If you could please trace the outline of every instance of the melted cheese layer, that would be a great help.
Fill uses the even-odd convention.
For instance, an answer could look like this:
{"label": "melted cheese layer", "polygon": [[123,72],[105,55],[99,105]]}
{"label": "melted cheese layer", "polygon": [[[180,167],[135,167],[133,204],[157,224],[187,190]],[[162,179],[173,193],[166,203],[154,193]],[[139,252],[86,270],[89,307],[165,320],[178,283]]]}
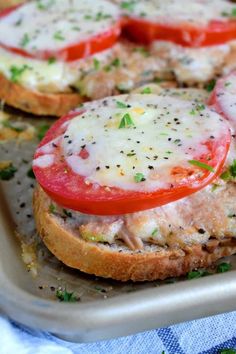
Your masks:
{"label": "melted cheese layer", "polygon": [[232,12],[235,6],[224,0],[180,0],[182,1],[176,0],[134,0],[130,6],[125,6],[121,4],[121,8],[128,9],[124,12],[127,14],[131,14],[142,19],[172,25],[177,23],[186,22],[191,24],[205,26],[212,20],[218,20],[225,21],[228,17],[233,16]]}
{"label": "melted cheese layer", "polygon": [[170,97],[162,97],[151,94],[133,94],[110,97],[104,100],[96,101],[84,105],[84,112],[71,120],[68,124],[62,143],[62,152],[66,159],[67,163],[75,173],[85,176],[87,183],[98,184],[102,186],[117,187],[127,190],[142,191],[152,191],[158,188],[168,187],[174,181],[170,171],[176,166],[189,167],[189,160],[195,159],[206,152],[206,147],[201,143],[213,136],[218,139],[225,130],[225,125],[220,116],[206,107],[195,102],[181,100]]}
{"label": "melted cheese layer", "polygon": [[74,84],[79,78],[79,71],[74,67],[63,62],[58,61],[51,63],[50,62],[26,58],[12,53],[0,48],[0,72],[8,79],[32,90],[36,90],[49,93],[60,92],[65,92],[69,90],[69,86]]}
{"label": "melted cheese layer", "polygon": [[40,0],[30,2],[20,7],[5,17],[1,19],[0,26],[0,42],[8,46],[24,49],[32,53],[39,51],[51,50],[58,50],[78,42],[87,40],[93,36],[108,31],[119,17],[119,12],[116,6],[106,0],[93,1],[93,0]]}

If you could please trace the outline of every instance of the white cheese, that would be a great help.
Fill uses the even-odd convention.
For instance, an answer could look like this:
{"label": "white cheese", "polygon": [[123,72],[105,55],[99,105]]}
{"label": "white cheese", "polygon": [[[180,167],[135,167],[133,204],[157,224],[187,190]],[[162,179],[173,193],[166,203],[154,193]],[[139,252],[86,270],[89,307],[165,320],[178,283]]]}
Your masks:
{"label": "white cheese", "polygon": [[[1,19],[0,26],[0,42],[8,46],[17,48],[21,48],[31,53],[43,51],[53,51],[58,50],[82,41],[86,41],[90,38],[108,31],[113,25],[119,17],[119,12],[116,6],[106,0],[93,1],[93,0],[40,0],[30,2],[20,7],[5,17]],[[89,53],[89,43],[84,52],[85,58]]]}
{"label": "white cheese", "polygon": [[72,85],[79,79],[79,71],[74,67],[63,62],[56,61],[50,64],[49,62],[45,61],[27,58],[12,53],[0,48],[0,71],[5,77],[14,82],[19,83],[23,86],[32,90],[36,90],[50,93],[67,91],[70,85]]}
{"label": "white cheese", "polygon": [[53,164],[54,160],[54,154],[47,154],[40,156],[37,158],[33,160],[33,166],[36,166],[41,168],[45,168],[49,167]]}
{"label": "white cheese", "polygon": [[231,42],[225,44],[206,47],[195,48],[185,47],[166,41],[154,41],[151,47],[156,56],[164,57],[167,62],[168,62],[171,69],[174,73],[176,78],[179,82],[196,83],[206,82],[215,77],[216,73],[221,71],[226,57],[230,52],[231,48]]}
{"label": "white cheese", "polygon": [[[234,5],[227,1],[223,0],[174,0],[134,0],[124,13],[131,14],[142,19],[165,24],[170,25],[186,22],[191,24],[204,26],[208,24],[209,21],[214,20],[219,20],[224,21],[231,16]],[[121,9],[126,7],[121,5]]]}
{"label": "white cheese", "polygon": [[[206,147],[202,143],[213,136],[217,139],[223,135],[227,128],[220,116],[206,107],[195,102],[180,100],[170,97],[162,97],[151,94],[132,94],[116,96],[85,104],[83,108],[84,112],[71,120],[68,125],[61,143],[62,152],[68,164],[74,172],[86,177],[86,182],[111,187],[118,187],[126,190],[143,191],[152,191],[158,188],[168,187],[173,181],[170,172],[174,166],[190,167],[188,160],[195,159],[206,152]],[[85,149],[89,156],[85,158],[79,154]],[[143,176],[145,180],[137,182],[137,175]],[[127,105],[127,108],[122,108],[121,105]]]}

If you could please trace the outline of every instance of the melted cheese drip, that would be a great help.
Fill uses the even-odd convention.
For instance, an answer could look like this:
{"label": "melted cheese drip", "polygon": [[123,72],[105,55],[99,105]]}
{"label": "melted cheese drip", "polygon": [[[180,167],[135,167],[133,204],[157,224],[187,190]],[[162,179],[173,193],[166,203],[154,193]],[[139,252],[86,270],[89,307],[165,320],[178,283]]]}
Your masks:
{"label": "melted cheese drip", "polygon": [[[50,64],[50,62],[26,58],[12,53],[0,48],[0,71],[5,77],[14,82],[19,83],[23,86],[33,90],[37,89],[39,91],[52,93],[57,92],[64,92],[68,90],[70,85],[73,85],[79,78],[79,71],[74,67],[66,63],[57,61]],[[22,72],[14,78],[14,71]]]}
{"label": "melted cheese drip", "polygon": [[2,19],[0,23],[0,42],[8,46],[21,48],[33,53],[38,51],[51,50],[58,50],[78,42],[87,40],[91,37],[109,30],[118,18],[119,14],[117,7],[106,0],[92,1],[94,0],[39,0],[28,3],[19,8]]}
{"label": "melted cheese drip", "polygon": [[231,75],[222,80],[222,87],[217,93],[217,100],[219,101],[220,105],[228,118],[230,119],[231,125],[234,131],[235,134],[236,130],[236,74],[232,73]]}
{"label": "melted cheese drip", "polygon": [[[62,152],[68,164],[74,172],[86,177],[86,182],[111,187],[119,187],[126,190],[145,191],[152,191],[158,188],[167,187],[173,182],[170,172],[174,166],[190,167],[188,161],[206,152],[206,148],[201,144],[212,135],[217,139],[226,128],[224,123],[219,115],[204,106],[199,111],[197,102],[186,101],[168,97],[162,97],[151,94],[133,94],[110,97],[104,100],[96,101],[84,105],[85,112],[72,119],[68,125],[62,141]],[[132,124],[119,128],[126,114],[130,116]],[[84,148],[90,157],[84,159],[78,155]],[[145,180],[138,183],[135,179],[135,174],[142,174]],[[122,102],[128,108],[119,108],[117,102]]]}
{"label": "melted cheese drip", "polygon": [[176,0],[142,0],[144,1],[135,0],[125,13],[131,14],[137,17],[140,17],[145,20],[147,19],[156,22],[167,24],[187,22],[198,25],[207,25],[210,20],[220,20],[225,21],[230,14],[235,6],[224,0]]}

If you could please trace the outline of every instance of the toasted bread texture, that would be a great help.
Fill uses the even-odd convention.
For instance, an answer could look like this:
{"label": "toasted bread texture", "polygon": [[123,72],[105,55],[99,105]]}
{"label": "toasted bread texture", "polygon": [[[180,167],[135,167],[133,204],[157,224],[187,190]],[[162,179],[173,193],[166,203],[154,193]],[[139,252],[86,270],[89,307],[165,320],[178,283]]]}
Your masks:
{"label": "toasted bread texture", "polygon": [[75,268],[87,273],[107,278],[111,278],[122,281],[148,281],[183,275],[192,270],[201,267],[208,267],[222,257],[230,255],[236,252],[236,241],[230,238],[221,240],[212,247],[209,245],[201,245],[187,246],[183,249],[177,248],[160,247],[155,245],[146,245],[142,251],[133,251],[120,244],[111,245],[91,242],[86,241],[80,237],[79,233],[69,227],[62,218],[49,212],[49,208],[51,200],[40,187],[37,187],[34,194],[34,211],[37,230],[43,241],[50,251],[60,260],[69,267]]}
{"label": "toasted bread texture", "polygon": [[82,97],[78,94],[74,93],[53,93],[55,94],[42,93],[28,89],[22,86],[7,79],[4,75],[0,74],[0,100],[13,107],[21,110],[27,112],[37,115],[56,116],[61,116],[65,114],[77,106],[83,101]]}
{"label": "toasted bread texture", "polygon": [[28,0],[0,0],[0,10],[2,10],[6,8],[20,4],[25,2]]}

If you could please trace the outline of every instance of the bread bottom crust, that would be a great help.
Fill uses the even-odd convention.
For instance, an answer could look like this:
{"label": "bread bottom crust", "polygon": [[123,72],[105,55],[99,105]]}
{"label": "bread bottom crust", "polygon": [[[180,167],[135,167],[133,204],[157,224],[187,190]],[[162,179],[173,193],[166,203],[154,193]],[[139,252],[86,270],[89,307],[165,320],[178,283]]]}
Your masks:
{"label": "bread bottom crust", "polygon": [[14,83],[7,79],[4,75],[0,74],[0,99],[10,106],[14,107],[26,112],[32,113],[36,115],[61,116],[67,113],[78,105],[83,102],[83,98],[79,94],[73,93],[58,93],[54,94],[42,93],[28,89],[16,83]]}
{"label": "bread bottom crust", "polygon": [[194,269],[207,267],[211,265],[220,258],[236,253],[236,240],[232,239],[223,239],[214,249],[200,244],[183,248],[163,248],[163,250],[142,252],[127,250],[121,252],[108,245],[101,244],[85,241],[71,230],[66,228],[57,216],[49,213],[50,199],[40,187],[37,187],[34,193],[34,199],[33,201],[36,226],[40,236],[47,247],[56,257],[69,267],[75,268],[87,273],[106,278],[111,278],[122,281],[149,281],[171,277],[181,276]]}

